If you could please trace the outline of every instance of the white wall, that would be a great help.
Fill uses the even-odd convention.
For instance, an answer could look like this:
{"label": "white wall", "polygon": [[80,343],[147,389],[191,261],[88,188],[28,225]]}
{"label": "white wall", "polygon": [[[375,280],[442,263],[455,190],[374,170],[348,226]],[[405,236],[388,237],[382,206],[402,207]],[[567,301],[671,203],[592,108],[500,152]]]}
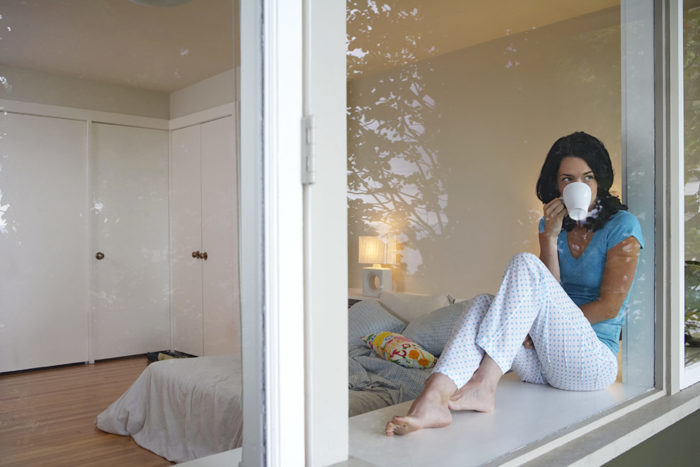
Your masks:
{"label": "white wall", "polygon": [[170,118],[172,119],[180,117],[217,106],[234,102],[235,98],[235,70],[231,69],[174,92],[170,96]]}
{"label": "white wall", "polygon": [[4,99],[118,113],[157,118],[169,118],[169,93],[148,90],[52,74],[0,65],[0,99]]}
{"label": "white wall", "polygon": [[348,122],[349,218],[349,287],[361,287],[361,267],[357,262],[357,236],[388,232],[399,233],[402,263],[394,268],[394,290],[430,293],[448,292],[457,297],[468,297],[480,292],[494,292],[509,258],[520,251],[538,252],[536,228],[542,211],[535,194],[535,184],[547,151],[558,137],[581,129],[601,138],[609,150],[618,176],[613,191],[620,191],[620,48],[619,10],[615,8],[499,39],[385,72],[348,81],[348,104],[352,109]]}

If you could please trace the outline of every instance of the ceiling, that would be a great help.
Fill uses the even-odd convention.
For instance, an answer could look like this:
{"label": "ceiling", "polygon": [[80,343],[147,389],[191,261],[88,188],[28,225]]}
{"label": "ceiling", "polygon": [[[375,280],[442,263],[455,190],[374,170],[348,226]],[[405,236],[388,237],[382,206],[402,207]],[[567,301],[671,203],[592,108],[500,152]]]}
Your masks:
{"label": "ceiling", "polygon": [[137,5],[127,0],[0,0],[0,64],[21,68],[159,91],[171,92],[232,68],[234,60],[233,39],[233,0],[193,0],[180,6],[164,8]]}
{"label": "ceiling", "polygon": [[[357,58],[348,60],[348,77],[352,77],[384,70],[397,65],[389,63],[395,58],[402,63],[415,61],[447,53],[499,38],[552,24],[583,15],[613,7],[619,8],[621,0],[375,0],[347,0],[348,10],[348,30],[349,50],[356,50]],[[375,4],[376,8],[367,8],[368,4]]]}
{"label": "ceiling", "polygon": [[[233,30],[233,0],[192,0],[180,6],[165,8],[141,6],[126,0],[0,0],[0,64],[15,67],[165,92],[171,92],[232,68],[234,63]],[[350,58],[348,77],[384,70],[404,63],[446,53],[473,45],[611,7],[620,7],[618,0],[347,0],[349,49],[358,51],[362,58]],[[400,63],[386,59],[388,52],[400,57]],[[401,53],[408,46],[408,56]]]}

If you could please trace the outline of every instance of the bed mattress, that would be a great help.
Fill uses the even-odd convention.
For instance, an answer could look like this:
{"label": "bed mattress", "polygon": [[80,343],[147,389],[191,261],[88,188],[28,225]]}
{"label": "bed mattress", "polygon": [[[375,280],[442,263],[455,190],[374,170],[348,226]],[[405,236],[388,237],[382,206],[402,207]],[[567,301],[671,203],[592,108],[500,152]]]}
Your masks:
{"label": "bed mattress", "polygon": [[129,435],[141,446],[171,461],[182,462],[239,447],[242,439],[241,382],[241,364],[239,355],[224,355],[193,358],[164,360],[150,364],[126,392],[97,417],[95,426],[104,431],[121,435]]}

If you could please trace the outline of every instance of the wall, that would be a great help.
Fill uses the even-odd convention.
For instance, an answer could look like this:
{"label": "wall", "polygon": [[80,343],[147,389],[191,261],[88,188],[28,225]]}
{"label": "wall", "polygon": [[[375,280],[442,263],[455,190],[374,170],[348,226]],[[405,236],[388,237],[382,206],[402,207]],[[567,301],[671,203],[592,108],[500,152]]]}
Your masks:
{"label": "wall", "polygon": [[[536,228],[543,208],[535,195],[535,184],[546,153],[557,137],[582,129],[599,137],[610,150],[616,173],[620,174],[620,49],[619,8],[614,8],[481,44],[381,73],[348,81],[348,145],[349,287],[361,287],[361,266],[357,262],[357,236],[390,233],[399,235],[401,263],[394,267],[394,290],[424,293],[448,292],[457,297],[468,297],[481,292],[494,292],[509,258],[520,251],[538,252]],[[619,178],[612,191],[620,192]]]}
{"label": "wall", "polygon": [[700,454],[700,445],[696,442],[698,430],[700,429],[700,413],[696,411],[690,415],[609,462],[605,465],[609,467],[621,467],[632,466],[636,467],[647,466],[651,467],[664,465],[677,467],[697,465]]}
{"label": "wall", "polygon": [[148,90],[52,74],[0,65],[0,99],[4,99],[118,113],[157,118],[169,118],[170,113],[168,93]]}
{"label": "wall", "polygon": [[187,87],[173,92],[170,96],[170,118],[172,119],[190,114],[220,105],[234,102],[235,98],[235,79],[234,68],[225,72],[218,74]]}

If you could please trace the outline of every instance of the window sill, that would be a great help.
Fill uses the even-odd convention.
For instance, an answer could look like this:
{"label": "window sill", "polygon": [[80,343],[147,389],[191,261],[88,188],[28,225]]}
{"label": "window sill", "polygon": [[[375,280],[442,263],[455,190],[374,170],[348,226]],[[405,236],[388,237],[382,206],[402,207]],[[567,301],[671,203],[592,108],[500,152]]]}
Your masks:
{"label": "window sill", "polygon": [[185,467],[227,467],[238,466],[242,458],[242,448],[237,448],[232,450],[226,451],[190,461],[178,464],[179,465]]}
{"label": "window sill", "polygon": [[[700,382],[668,397],[661,390],[648,399],[653,400],[599,427],[578,436],[556,448],[544,446],[527,454],[504,456],[497,465],[548,465],[555,461],[561,465],[602,465],[667,428],[687,416],[700,409]],[[544,448],[543,452],[536,453],[541,449]]]}
{"label": "window sill", "polygon": [[[511,373],[504,377],[499,386],[496,398],[496,411],[487,414],[470,412],[453,413],[453,424],[445,428],[423,431],[403,437],[385,437],[384,426],[393,415],[406,413],[411,402],[403,403],[350,418],[350,440],[349,453],[352,458],[370,463],[386,463],[377,461],[391,459],[393,465],[482,465],[509,462],[520,464],[549,453],[553,449],[567,448],[559,440],[568,433],[576,432],[594,416],[609,412],[649,391],[648,389],[616,383],[604,391],[590,392],[571,392],[558,390],[548,386],[522,383]],[[581,439],[579,434],[573,441]]]}
{"label": "window sill", "polygon": [[[455,414],[453,425],[442,429],[428,430],[403,437],[387,438],[383,433],[384,424],[393,415],[408,410],[409,402],[367,413],[350,418],[350,460],[337,465],[348,467],[361,467],[386,464],[389,458],[393,464],[418,465],[529,465],[570,465],[574,464],[599,465],[609,461],[700,408],[700,383],[671,396],[665,396],[659,391],[647,391],[617,383],[607,390],[593,393],[579,393],[560,391],[549,387],[520,383],[513,374],[508,374],[499,386],[496,412],[489,414],[463,413]],[[241,448],[181,464],[190,467],[208,467],[237,465],[241,457]],[[589,419],[604,412],[611,412],[602,419]],[[627,412],[618,418],[619,412]]]}

